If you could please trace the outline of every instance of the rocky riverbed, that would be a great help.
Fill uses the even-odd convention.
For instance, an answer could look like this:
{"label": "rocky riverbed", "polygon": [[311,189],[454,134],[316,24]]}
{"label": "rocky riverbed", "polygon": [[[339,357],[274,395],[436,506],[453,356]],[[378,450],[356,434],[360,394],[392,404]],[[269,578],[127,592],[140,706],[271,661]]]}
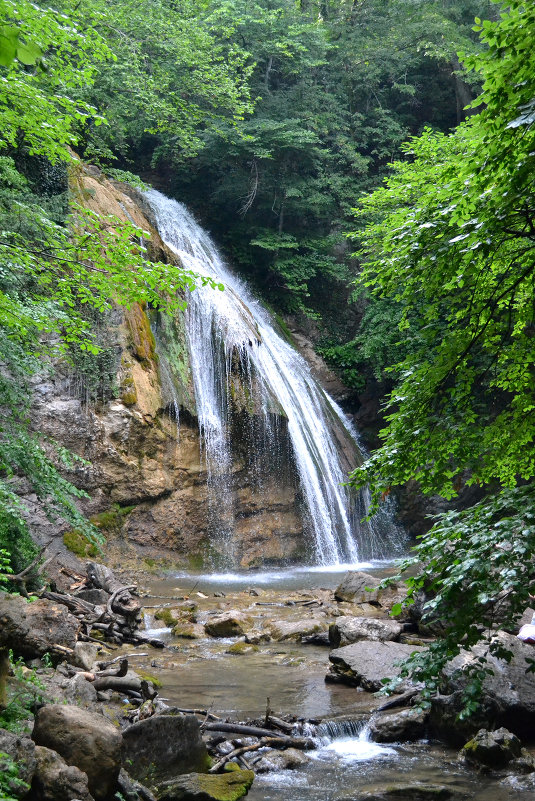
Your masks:
{"label": "rocky riverbed", "polygon": [[[271,586],[253,580],[244,585],[177,579],[139,582],[146,636],[165,642],[165,648],[110,642],[76,642],[77,619],[53,601],[37,601],[49,606],[42,632],[7,642],[6,597],[0,603],[0,641],[29,660],[9,681],[11,697],[36,678],[41,685],[23,734],[0,731],[0,751],[12,756],[26,785],[11,788],[13,797],[49,801],[91,800],[126,799],[238,799],[250,789],[252,799],[289,799],[293,801],[473,797],[487,787],[486,798],[501,799],[513,791],[522,800],[534,790],[535,763],[527,734],[534,719],[535,699],[531,674],[525,674],[525,660],[534,650],[504,631],[496,634],[514,650],[511,666],[496,662],[486,684],[480,717],[462,725],[456,721],[461,679],[452,673],[451,684],[428,713],[417,708],[418,687],[401,686],[391,709],[387,698],[374,695],[384,677],[396,675],[400,658],[427,643],[413,622],[392,619],[387,612],[403,589],[376,590],[377,576],[352,572],[336,588]],[[114,688],[112,675],[128,659],[128,682]],[[51,644],[73,651],[63,661],[56,650],[50,667]],[[431,744],[439,738],[455,744],[455,751]],[[478,653],[461,655],[460,661],[477,658]]]}

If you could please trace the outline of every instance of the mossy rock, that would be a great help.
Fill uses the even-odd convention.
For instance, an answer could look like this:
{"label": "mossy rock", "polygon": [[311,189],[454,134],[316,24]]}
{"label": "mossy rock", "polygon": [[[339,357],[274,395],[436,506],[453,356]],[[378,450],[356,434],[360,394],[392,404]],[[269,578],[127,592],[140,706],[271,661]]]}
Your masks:
{"label": "mossy rock", "polygon": [[155,349],[155,341],[147,314],[140,304],[134,303],[125,316],[128,329],[131,350],[139,362],[147,369],[158,361]]}
{"label": "mossy rock", "polygon": [[84,534],[76,530],[66,531],[63,537],[63,543],[70,551],[80,558],[97,557],[100,552],[96,545],[90,542]]}
{"label": "mossy rock", "polygon": [[202,639],[206,636],[203,625],[186,622],[180,622],[174,626],[172,633],[174,637],[185,639]]}
{"label": "mossy rock", "polygon": [[162,681],[154,675],[148,672],[144,671],[136,670],[136,672],[140,679],[145,680],[148,682],[152,683],[154,688],[162,688]]}
{"label": "mossy rock", "polygon": [[134,508],[134,506],[129,506],[121,507],[116,503],[107,510],[91,517],[90,522],[100,530],[113,533],[118,533],[122,528],[125,518]]}
{"label": "mossy rock", "polygon": [[163,622],[167,627],[171,628],[176,624],[176,619],[172,612],[169,608],[163,608],[157,610],[154,615],[154,618]]}
{"label": "mossy rock", "polygon": [[222,774],[215,775],[194,773],[184,775],[170,781],[162,783],[158,788],[157,798],[161,801],[236,801],[246,795],[254,780],[254,771],[242,770],[233,770]]}
{"label": "mossy rock", "polygon": [[241,655],[249,653],[256,652],[259,650],[257,646],[248,643],[242,640],[240,640],[231,645],[226,651],[227,654],[237,655]]}

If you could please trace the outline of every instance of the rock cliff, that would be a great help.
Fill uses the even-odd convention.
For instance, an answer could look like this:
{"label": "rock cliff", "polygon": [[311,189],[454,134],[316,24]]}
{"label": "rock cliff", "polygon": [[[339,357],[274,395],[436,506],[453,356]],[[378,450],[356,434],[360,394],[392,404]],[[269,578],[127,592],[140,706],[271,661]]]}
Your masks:
{"label": "rock cliff", "polygon": [[[34,381],[33,423],[36,429],[87,460],[70,473],[69,478],[91,496],[81,505],[107,538],[106,552],[110,563],[128,564],[128,560],[160,560],[192,567],[217,560],[218,544],[212,538],[214,519],[209,513],[207,478],[202,455],[182,319],[152,319],[153,313],[137,304],[130,309],[115,309],[104,321],[98,320],[100,342],[107,358],[88,366],[66,360],[47,365]],[[251,488],[246,461],[235,458],[229,484],[236,519],[235,548],[242,566],[297,557],[303,548],[303,529],[297,509],[298,497],[295,483],[267,476],[261,487]],[[107,181],[96,168],[80,166],[71,177],[71,187],[80,202],[96,212],[132,221],[150,233],[149,254],[162,262],[176,259],[159,238],[141,195],[123,184]],[[36,530],[43,541],[53,535],[58,545],[64,540],[81,556],[85,547],[45,518],[34,499],[21,485]]]}

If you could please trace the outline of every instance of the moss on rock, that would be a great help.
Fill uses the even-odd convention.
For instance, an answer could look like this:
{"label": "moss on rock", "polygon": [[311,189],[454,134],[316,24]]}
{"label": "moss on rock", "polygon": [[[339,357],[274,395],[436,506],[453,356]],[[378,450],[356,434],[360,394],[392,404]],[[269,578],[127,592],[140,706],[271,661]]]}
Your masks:
{"label": "moss on rock", "polygon": [[184,775],[160,785],[158,789],[158,801],[237,801],[248,793],[254,779],[254,772],[247,770],[233,770],[222,774],[215,775],[194,773]]}

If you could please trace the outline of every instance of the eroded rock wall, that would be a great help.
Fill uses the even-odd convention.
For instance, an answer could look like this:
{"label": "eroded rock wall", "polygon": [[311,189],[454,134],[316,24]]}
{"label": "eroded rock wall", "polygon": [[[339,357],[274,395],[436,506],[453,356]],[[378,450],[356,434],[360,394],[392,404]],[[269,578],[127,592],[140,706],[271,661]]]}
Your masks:
{"label": "eroded rock wall", "polygon": [[[218,516],[209,500],[206,470],[204,465],[182,322],[159,321],[155,340],[150,312],[137,304],[128,310],[115,309],[106,321],[106,343],[114,365],[109,390],[100,398],[90,399],[83,380],[67,361],[52,364],[34,379],[34,428],[88,461],[69,473],[71,481],[88,492],[90,499],[80,502],[83,509],[101,529],[107,540],[106,553],[111,563],[128,564],[128,559],[163,560],[173,564],[200,565],[217,556],[220,544],[213,538]],[[234,550],[241,565],[295,558],[303,551],[303,529],[298,513],[295,483],[268,473],[261,486],[252,487],[247,463],[237,456],[227,483],[234,515]],[[78,167],[71,182],[79,201],[97,212],[131,220],[151,234],[149,253],[159,260],[174,260],[157,234],[141,197],[121,184],[107,181],[95,168]],[[52,535],[60,547],[65,529],[46,519],[30,491],[21,486],[37,534],[43,542]],[[161,347],[169,349],[169,363],[162,364]],[[180,427],[175,419],[178,399]]]}

